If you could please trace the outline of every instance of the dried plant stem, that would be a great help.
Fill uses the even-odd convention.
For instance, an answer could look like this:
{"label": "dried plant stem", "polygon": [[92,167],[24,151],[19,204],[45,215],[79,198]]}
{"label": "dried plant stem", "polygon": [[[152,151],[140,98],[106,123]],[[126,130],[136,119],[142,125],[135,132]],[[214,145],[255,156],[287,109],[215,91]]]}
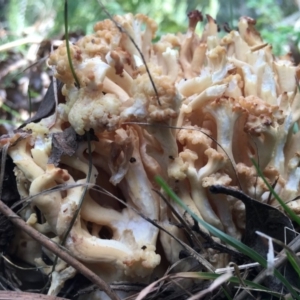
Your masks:
{"label": "dried plant stem", "polygon": [[45,247],[67,263],[87,278],[93,283],[100,289],[104,291],[112,300],[119,300],[118,296],[115,293],[109,286],[106,282],[105,282],[99,277],[80,262],[69,254],[66,250],[62,248],[57,244],[52,241],[48,238],[30,226],[16,214],[0,200],[0,212],[10,219],[13,224],[25,232],[34,239],[39,242]]}

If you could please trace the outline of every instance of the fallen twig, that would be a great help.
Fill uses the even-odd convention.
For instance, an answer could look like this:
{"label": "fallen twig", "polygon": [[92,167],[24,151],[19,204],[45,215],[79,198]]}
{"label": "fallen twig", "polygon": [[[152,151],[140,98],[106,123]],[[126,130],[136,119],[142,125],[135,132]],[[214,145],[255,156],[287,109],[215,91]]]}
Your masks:
{"label": "fallen twig", "polygon": [[97,285],[98,288],[102,290],[113,300],[119,300],[118,296],[115,293],[109,286],[108,284],[99,277],[80,262],[69,254],[67,251],[51,240],[30,226],[0,200],[0,212],[10,219],[13,224],[25,232],[34,239],[42,244],[46,248],[52,252],[67,263],[74,268],[88,279],[93,283]]}
{"label": "fallen twig", "polygon": [[67,300],[67,298],[63,298],[54,296],[43,295],[32,293],[24,292],[6,291],[0,291],[0,300],[8,300],[6,299],[15,300],[20,300],[18,299],[25,300],[33,300],[37,299],[42,300]]}

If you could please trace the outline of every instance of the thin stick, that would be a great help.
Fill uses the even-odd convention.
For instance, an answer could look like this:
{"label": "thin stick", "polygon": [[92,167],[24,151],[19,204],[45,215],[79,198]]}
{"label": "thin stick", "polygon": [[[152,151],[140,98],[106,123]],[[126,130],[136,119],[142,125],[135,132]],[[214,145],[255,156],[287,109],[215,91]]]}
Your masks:
{"label": "thin stick", "polygon": [[40,243],[47,249],[52,252],[68,264],[74,268],[88,279],[107,294],[112,300],[119,300],[118,296],[115,293],[109,286],[108,284],[99,277],[80,262],[69,254],[66,250],[62,248],[54,242],[33,228],[29,225],[16,214],[0,200],[0,212],[10,219],[13,224],[25,232],[31,237]]}
{"label": "thin stick", "polygon": [[119,24],[114,20],[112,16],[107,10],[100,0],[98,0],[99,5],[100,5],[105,13],[115,25],[121,33],[125,33],[133,44],[139,53],[142,60],[144,64],[152,86],[156,95],[158,103],[161,107],[161,103],[159,97],[158,92],[156,87],[149,69],[143,54],[142,52],[134,40],[126,30]]}
{"label": "thin stick", "polygon": [[[151,224],[156,227],[162,231],[166,233],[179,243],[186,251],[200,263],[208,270],[212,272],[214,272],[215,268],[200,254],[197,252],[191,247],[171,233],[167,230],[155,220],[150,219],[135,208],[127,203],[98,186],[95,187],[99,188],[98,191],[109,196],[118,201],[135,212],[136,213]],[[106,191],[104,193],[102,190]]]}

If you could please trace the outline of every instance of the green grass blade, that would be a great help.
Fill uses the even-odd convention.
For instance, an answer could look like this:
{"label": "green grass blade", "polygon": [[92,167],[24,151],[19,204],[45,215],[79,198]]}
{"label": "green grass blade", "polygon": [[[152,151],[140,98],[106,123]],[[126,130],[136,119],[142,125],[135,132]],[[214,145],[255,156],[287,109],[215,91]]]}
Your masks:
{"label": "green grass blade", "polygon": [[275,270],[274,273],[275,276],[284,284],[291,294],[295,299],[300,300],[300,296],[297,292],[290,284],[286,278],[277,270]]}
{"label": "green grass blade", "polygon": [[280,204],[284,209],[291,219],[297,223],[299,226],[300,224],[300,219],[290,208],[279,196],[275,191],[273,188],[266,179],[259,167],[255,160],[253,159],[251,159],[252,162],[255,167],[258,174],[263,180],[264,182],[267,186],[269,190],[275,198]]}
{"label": "green grass blade", "polygon": [[[252,260],[257,262],[265,268],[267,267],[267,261],[258,253],[252,249],[241,242],[235,239],[204,221],[192,212],[189,207],[184,204],[181,200],[160,176],[156,176],[155,181],[161,186],[168,196],[172,199],[186,211],[199,223],[211,233],[215,236],[219,238],[224,242],[232,246],[239,251],[244,254],[251,258]],[[287,288],[294,298],[300,300],[300,296],[294,289],[290,284],[278,270],[274,270],[274,274]]]}
{"label": "green grass blade", "polygon": [[64,13],[65,32],[65,36],[67,52],[68,60],[70,68],[76,84],[78,89],[79,87],[80,89],[80,84],[74,69],[71,57],[70,50],[69,40],[68,25],[68,7],[67,0],[65,0]]}
{"label": "green grass blade", "polygon": [[226,290],[222,287],[222,289],[224,293],[224,294],[228,300],[233,300],[233,299]]}
{"label": "green grass blade", "polygon": [[19,112],[13,109],[4,103],[0,103],[0,107],[4,110],[3,111],[7,112],[16,118],[21,119],[21,116]]}
{"label": "green grass blade", "polygon": [[300,267],[297,255],[295,258],[294,255],[296,254],[292,254],[290,251],[286,251],[286,254],[289,261],[294,269],[297,273],[299,277],[300,280]]}
{"label": "green grass blade", "polygon": [[215,236],[220,238],[223,241],[232,246],[255,261],[260,263],[263,267],[267,267],[267,261],[259,254],[241,242],[237,240],[226,234],[220,230],[205,222],[192,212],[170,188],[163,180],[161,177],[157,176],[155,178],[156,181],[172,199],[184,209],[198,222]]}

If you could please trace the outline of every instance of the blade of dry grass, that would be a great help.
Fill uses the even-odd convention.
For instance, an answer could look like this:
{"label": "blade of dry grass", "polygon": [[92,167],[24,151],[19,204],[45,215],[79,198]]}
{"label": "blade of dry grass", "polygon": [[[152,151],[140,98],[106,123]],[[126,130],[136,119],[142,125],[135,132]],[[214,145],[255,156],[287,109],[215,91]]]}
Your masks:
{"label": "blade of dry grass", "polygon": [[0,256],[10,265],[17,269],[22,270],[28,271],[29,270],[33,270],[35,271],[39,269],[41,269],[44,267],[22,267],[14,263],[2,253],[0,253]]}
{"label": "blade of dry grass", "polygon": [[168,278],[169,278],[169,275],[162,277],[158,280],[150,284],[140,292],[136,299],[137,300],[141,300],[145,298],[148,294],[156,290],[155,286],[162,281],[163,281]]}
{"label": "blade of dry grass", "polygon": [[232,277],[232,273],[229,269],[228,272],[225,273],[213,281],[212,283],[207,289],[203,290],[189,298],[186,300],[195,300],[200,299],[208,293],[209,293],[213,291],[224,283],[225,283]]}

